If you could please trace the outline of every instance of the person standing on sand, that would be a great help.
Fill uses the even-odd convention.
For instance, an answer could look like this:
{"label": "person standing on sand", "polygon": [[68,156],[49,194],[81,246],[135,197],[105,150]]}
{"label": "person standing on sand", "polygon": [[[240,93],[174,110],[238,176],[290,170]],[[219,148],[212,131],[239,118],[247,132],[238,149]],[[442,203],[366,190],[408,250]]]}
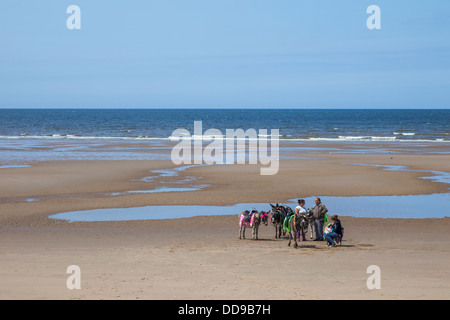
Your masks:
{"label": "person standing on sand", "polygon": [[325,215],[328,210],[319,197],[318,196],[315,200],[315,207],[313,208],[313,212],[315,231],[316,239],[315,237],[314,241],[323,241],[323,228]]}
{"label": "person standing on sand", "polygon": [[[298,201],[298,205],[295,209],[295,213],[298,215],[302,215],[306,214],[306,210],[304,209],[305,201],[304,199],[299,199]],[[303,228],[299,231],[297,231],[297,238],[299,242],[300,240],[300,233],[301,233],[303,241],[306,241],[305,234]]]}

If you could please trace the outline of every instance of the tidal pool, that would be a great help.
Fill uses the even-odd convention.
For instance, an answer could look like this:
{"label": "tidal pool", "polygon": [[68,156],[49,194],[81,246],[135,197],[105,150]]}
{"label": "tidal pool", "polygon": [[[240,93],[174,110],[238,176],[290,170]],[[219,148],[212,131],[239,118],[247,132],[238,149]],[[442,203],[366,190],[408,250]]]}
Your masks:
{"label": "tidal pool", "polygon": [[[450,193],[445,194],[390,196],[335,197],[321,196],[322,202],[327,206],[329,215],[376,218],[401,218],[406,219],[439,218],[450,216]],[[66,212],[53,215],[49,218],[66,220],[70,222],[81,221],[87,222],[92,221],[117,221],[140,220],[185,218],[194,216],[229,215],[237,214],[242,211],[255,209],[259,211],[267,211],[271,209],[269,203],[241,203],[230,206],[151,206],[127,208],[96,209],[92,210]],[[311,208],[314,204],[314,197],[307,197],[305,208]],[[294,209],[296,205],[294,198],[292,202],[284,203]]]}

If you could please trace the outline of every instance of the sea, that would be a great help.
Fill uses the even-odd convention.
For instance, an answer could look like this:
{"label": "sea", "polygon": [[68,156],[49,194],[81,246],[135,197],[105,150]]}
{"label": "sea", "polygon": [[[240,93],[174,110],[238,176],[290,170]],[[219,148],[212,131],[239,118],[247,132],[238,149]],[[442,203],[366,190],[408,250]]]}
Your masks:
{"label": "sea", "polygon": [[375,141],[450,143],[450,109],[405,110],[405,109],[375,110],[297,109],[0,109],[0,143],[8,139],[64,139],[68,140],[93,139],[151,140],[160,139],[169,139],[175,129],[182,128],[194,132],[194,121],[202,121],[203,130],[213,128],[225,133],[226,129],[279,129],[279,138],[288,141],[357,141],[366,142]]}

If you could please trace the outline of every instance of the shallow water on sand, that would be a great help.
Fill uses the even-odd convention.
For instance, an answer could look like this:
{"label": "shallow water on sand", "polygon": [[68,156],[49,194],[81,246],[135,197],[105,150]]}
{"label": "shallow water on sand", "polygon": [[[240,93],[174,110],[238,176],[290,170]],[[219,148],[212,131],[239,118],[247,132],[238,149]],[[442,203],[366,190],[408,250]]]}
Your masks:
{"label": "shallow water on sand", "polygon": [[[321,197],[323,203],[327,206],[329,215],[378,218],[402,218],[406,219],[435,218],[442,218],[450,215],[450,194],[444,194],[393,196],[373,196],[351,197]],[[259,211],[268,211],[272,207],[267,203],[242,203],[231,206],[153,206],[126,208],[99,209],[61,213],[50,216],[50,218],[66,220],[71,222],[80,221],[118,221],[164,219],[185,218],[194,216],[227,215],[237,214],[242,211],[255,209]],[[314,206],[314,197],[305,198],[307,208]],[[295,207],[295,199],[285,205]]]}

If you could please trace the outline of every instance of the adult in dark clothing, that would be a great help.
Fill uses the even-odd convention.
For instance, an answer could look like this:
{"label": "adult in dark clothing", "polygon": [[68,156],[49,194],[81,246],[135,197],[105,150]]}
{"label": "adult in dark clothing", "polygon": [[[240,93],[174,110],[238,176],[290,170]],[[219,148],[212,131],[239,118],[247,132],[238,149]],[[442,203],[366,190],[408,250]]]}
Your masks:
{"label": "adult in dark clothing", "polygon": [[321,202],[320,198],[316,198],[315,201],[315,206],[313,209],[313,213],[315,229],[315,233],[316,237],[313,241],[323,241],[323,231],[324,221],[325,215],[328,210],[325,205]]}
{"label": "adult in dark clothing", "polygon": [[331,219],[333,223],[331,227],[331,232],[325,234],[325,238],[327,242],[327,245],[330,246],[335,247],[336,245],[334,241],[334,239],[338,237],[342,237],[342,226],[340,220],[339,220],[337,215],[335,215],[331,217]]}

